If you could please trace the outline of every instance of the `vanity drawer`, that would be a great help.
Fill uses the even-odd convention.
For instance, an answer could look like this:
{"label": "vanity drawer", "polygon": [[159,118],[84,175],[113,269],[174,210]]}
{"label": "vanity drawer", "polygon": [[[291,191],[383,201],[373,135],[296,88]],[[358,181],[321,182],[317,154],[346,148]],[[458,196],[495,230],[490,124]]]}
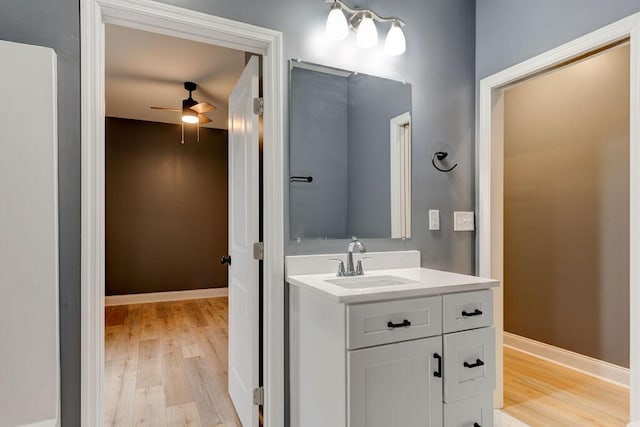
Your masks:
{"label": "vanity drawer", "polygon": [[492,308],[493,296],[491,290],[483,290],[481,291],[469,292],[446,295],[443,298],[444,328],[444,333],[455,332],[489,326],[493,323],[493,306]]}
{"label": "vanity drawer", "polygon": [[444,403],[444,427],[470,427],[474,426],[489,427],[493,427],[493,413],[492,394],[490,393],[485,395],[458,401],[454,403]]}
{"label": "vanity drawer", "polygon": [[448,403],[455,402],[459,400],[484,394],[491,394],[495,386],[495,328],[481,328],[473,330],[444,335],[444,358],[444,401]]}
{"label": "vanity drawer", "polygon": [[347,349],[354,349],[401,341],[440,335],[442,331],[442,301],[441,296],[382,302],[347,305]]}

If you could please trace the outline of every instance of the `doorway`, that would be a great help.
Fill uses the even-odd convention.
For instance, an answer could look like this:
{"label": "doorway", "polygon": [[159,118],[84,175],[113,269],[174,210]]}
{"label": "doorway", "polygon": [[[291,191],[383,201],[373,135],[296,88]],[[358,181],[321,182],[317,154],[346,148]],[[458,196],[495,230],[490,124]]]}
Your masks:
{"label": "doorway", "polygon": [[[510,284],[506,282],[506,237],[505,204],[506,192],[505,178],[507,174],[505,159],[506,148],[505,131],[505,89],[524,82],[534,77],[557,70],[602,52],[610,47],[622,44],[628,40],[630,44],[630,133],[629,156],[619,161],[629,161],[630,175],[628,179],[629,221],[629,243],[628,250],[630,306],[618,308],[626,311],[630,309],[630,375],[631,396],[630,403],[631,420],[636,418],[639,407],[637,382],[639,373],[635,368],[638,356],[636,350],[639,324],[636,312],[640,275],[635,263],[639,252],[636,242],[640,231],[634,224],[640,216],[637,177],[640,167],[640,153],[637,147],[639,116],[640,111],[637,107],[640,96],[636,93],[640,78],[638,66],[637,31],[640,21],[640,16],[635,15],[616,23],[482,80],[480,86],[480,105],[478,159],[478,203],[479,227],[478,258],[479,274],[499,279],[503,284],[494,294],[496,313],[495,321],[497,328],[497,384],[494,402],[497,408],[504,407],[503,394],[507,379],[502,367],[508,365],[503,356],[504,307],[503,291]],[[605,365],[597,365],[597,369],[604,369],[606,375],[616,375],[615,369]],[[578,368],[593,375],[584,359],[574,359],[584,363]],[[550,190],[544,187],[541,191]]]}
{"label": "doorway", "polygon": [[[553,71],[502,89],[504,100],[504,367],[504,411],[530,425],[625,425],[628,421],[629,312],[626,308],[629,298],[629,45],[623,43]],[[577,374],[576,370],[590,372],[593,376]]]}
{"label": "doorway", "polygon": [[[261,384],[258,346],[260,330],[258,260],[241,258],[239,249],[259,240],[258,230],[251,231],[251,224],[258,224],[261,214],[257,198],[246,197],[244,189],[259,186],[259,126],[241,130],[236,123],[257,121],[255,113],[238,111],[237,102],[251,104],[258,95],[258,57],[236,50],[109,24],[105,33],[106,154],[105,185],[106,302],[105,319],[105,426],[121,426],[142,423],[176,425],[187,419],[191,425],[255,425],[259,408],[252,401],[253,384]],[[237,212],[237,199],[242,199],[242,213]],[[253,276],[238,280],[238,276],[253,271]]]}
{"label": "doorway", "polygon": [[[262,353],[264,360],[264,391],[257,392],[258,397],[264,393],[264,422],[268,425],[281,425],[284,418],[284,332],[283,258],[283,201],[282,136],[283,98],[281,87],[283,81],[282,48],[282,37],[281,33],[168,5],[146,1],[123,2],[107,0],[83,0],[81,4],[82,26],[82,148],[83,154],[82,241],[82,333],[83,351],[82,374],[82,423],[88,425],[103,425],[104,345],[104,316],[103,312],[105,284],[104,185],[105,140],[104,135],[104,24],[108,23],[211,44],[257,54],[263,56],[264,114],[264,141],[263,146],[264,168],[264,266],[262,275],[264,286],[264,315]],[[256,394],[252,388],[247,391],[251,398]]]}

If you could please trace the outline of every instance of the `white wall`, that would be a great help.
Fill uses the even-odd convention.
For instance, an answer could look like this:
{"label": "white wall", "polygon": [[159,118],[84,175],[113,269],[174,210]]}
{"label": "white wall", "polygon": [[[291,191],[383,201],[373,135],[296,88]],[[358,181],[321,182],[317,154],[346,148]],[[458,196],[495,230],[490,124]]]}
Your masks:
{"label": "white wall", "polygon": [[18,426],[45,422],[37,425],[57,425],[59,410],[58,276],[57,157],[56,56],[52,49],[0,41],[0,173],[0,343],[0,427]]}

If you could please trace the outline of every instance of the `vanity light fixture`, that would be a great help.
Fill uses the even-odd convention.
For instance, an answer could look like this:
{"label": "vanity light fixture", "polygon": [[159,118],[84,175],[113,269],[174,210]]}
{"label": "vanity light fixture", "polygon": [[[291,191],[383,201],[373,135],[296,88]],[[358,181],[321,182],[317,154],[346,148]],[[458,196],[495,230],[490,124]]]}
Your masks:
{"label": "vanity light fixture", "polygon": [[382,17],[370,9],[353,8],[341,0],[325,0],[325,3],[331,3],[331,9],[327,18],[326,29],[327,38],[331,40],[341,40],[347,37],[349,28],[356,32],[356,43],[359,48],[370,48],[376,46],[378,42],[378,36],[376,23],[392,23],[386,37],[384,50],[386,54],[393,56],[402,55],[406,49],[406,41],[402,27],[406,24],[402,20],[396,17]]}

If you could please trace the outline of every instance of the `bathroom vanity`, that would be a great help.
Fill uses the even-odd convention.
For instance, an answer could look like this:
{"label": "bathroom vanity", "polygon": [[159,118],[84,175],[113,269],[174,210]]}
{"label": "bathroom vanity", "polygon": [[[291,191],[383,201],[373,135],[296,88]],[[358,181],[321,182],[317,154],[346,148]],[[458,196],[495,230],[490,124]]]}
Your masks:
{"label": "bathroom vanity", "polygon": [[492,288],[498,286],[498,281],[471,276],[420,268],[420,253],[415,251],[368,253],[363,276],[336,277],[337,258],[345,260],[345,255],[320,255],[287,257],[286,265],[290,299],[291,426],[299,427],[357,427],[422,426],[488,427],[493,425],[492,397],[495,386],[495,332],[493,327]]}

